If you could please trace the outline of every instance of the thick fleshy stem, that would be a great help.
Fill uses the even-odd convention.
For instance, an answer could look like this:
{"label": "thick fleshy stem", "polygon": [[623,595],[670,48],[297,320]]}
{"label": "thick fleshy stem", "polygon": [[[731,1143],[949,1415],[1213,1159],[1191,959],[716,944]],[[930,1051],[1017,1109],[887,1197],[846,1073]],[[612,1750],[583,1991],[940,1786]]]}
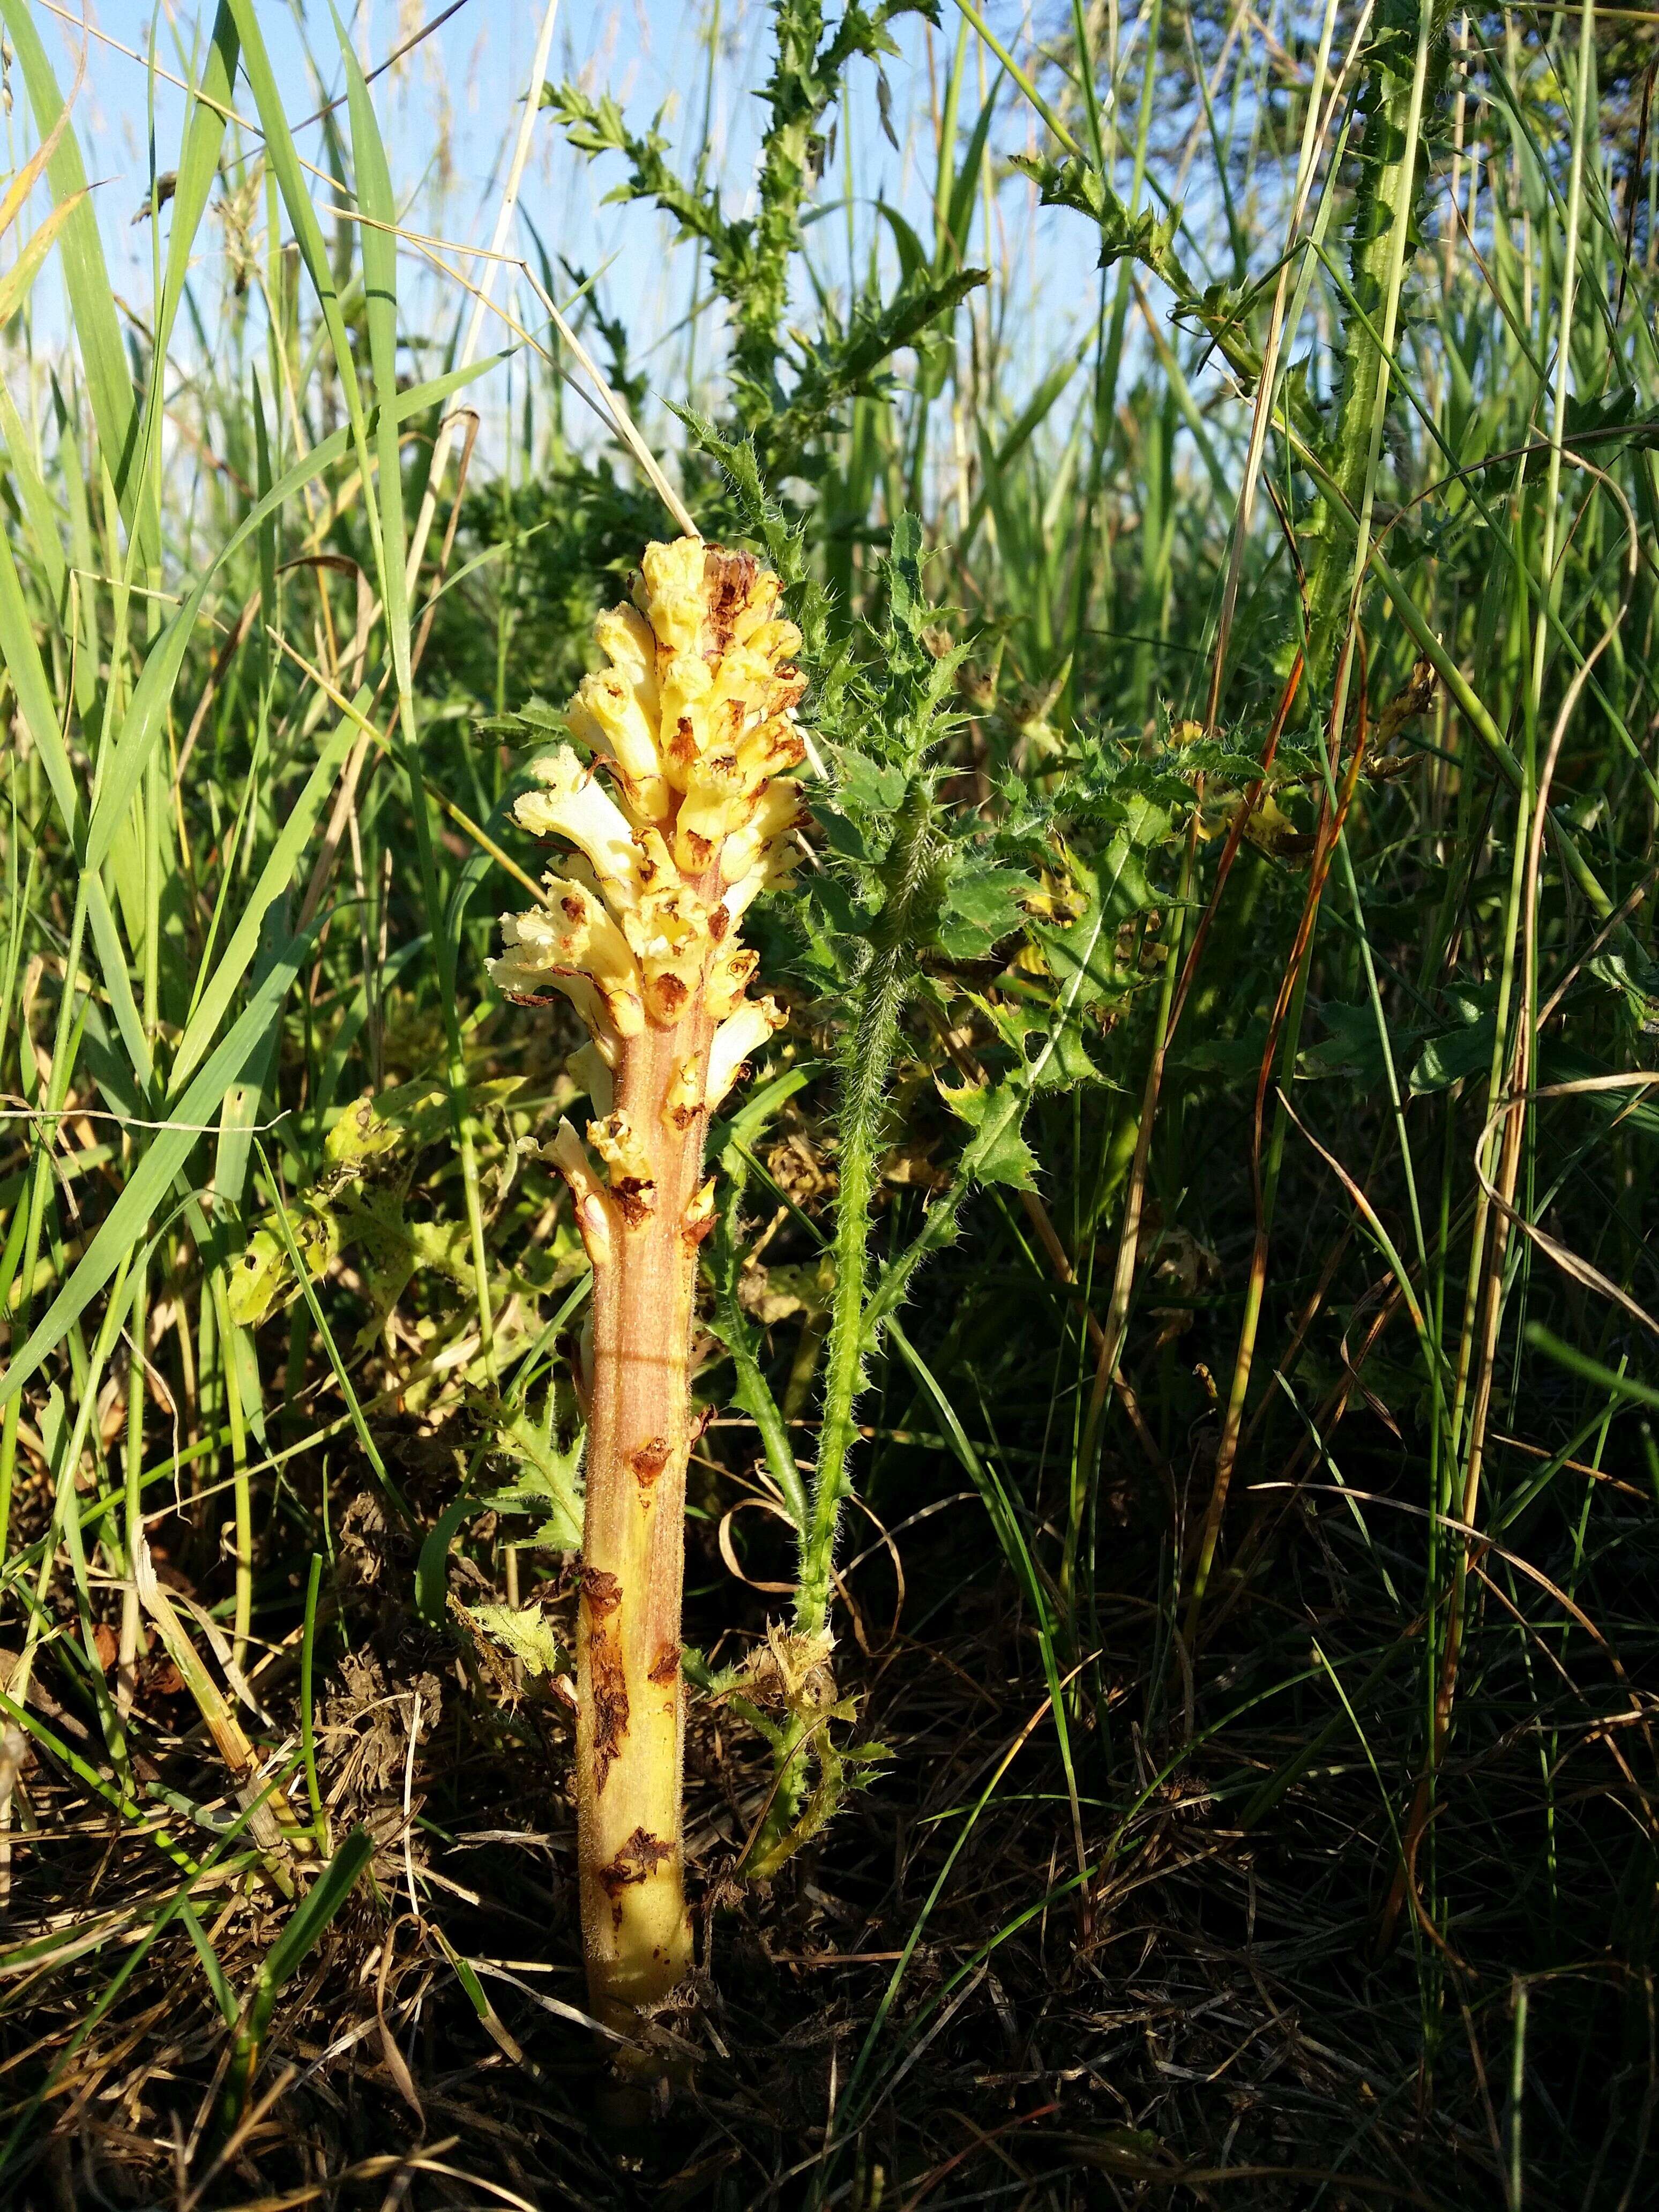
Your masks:
{"label": "thick fleshy stem", "polygon": [[710,1024],[700,1010],[671,1030],[647,1030],[628,1044],[618,1074],[618,1115],[650,1134],[643,1163],[650,1204],[635,1195],[634,1217],[617,1219],[595,1263],[583,1553],[577,1640],[577,1775],[581,1916],[592,2000],[607,2025],[623,2027],[673,1989],[690,1964],[690,1936],[684,1903],[680,1806],[684,1722],[680,1650],[685,1476],[690,1446],[687,1361],[695,1276],[703,1110],[684,1132],[664,1121],[665,1103],[687,1061],[706,1074]]}

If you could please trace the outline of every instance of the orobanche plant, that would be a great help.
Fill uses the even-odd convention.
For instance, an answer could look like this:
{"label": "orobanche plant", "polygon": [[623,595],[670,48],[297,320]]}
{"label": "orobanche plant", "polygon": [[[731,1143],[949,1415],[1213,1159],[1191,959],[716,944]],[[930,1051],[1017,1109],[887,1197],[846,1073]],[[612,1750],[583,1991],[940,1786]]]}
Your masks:
{"label": "orobanche plant", "polygon": [[707,1119],[782,1017],[772,999],[746,996],[758,959],[738,935],[745,908],[788,867],[801,804],[789,772],[805,755],[795,714],[805,680],[793,664],[801,633],[778,613],[779,581],[751,556],[689,538],[647,547],[629,605],[600,616],[594,635],[610,665],[581,683],[566,719],[592,763],[566,744],[534,763],[539,786],[516,804],[520,825],[572,848],[547,879],[544,905],[503,921],[506,950],[492,971],[505,990],[533,1001],[547,986],[572,1000],[591,1036],[571,1063],[594,1109],[585,1136],[562,1121],[549,1153],[568,1182],[593,1273],[592,1331],[584,1354],[588,1442],[578,1658],[577,1755],[580,1905],[592,2005],[605,2024],[627,2031],[680,1980],[690,1964],[681,1824],[683,1511],[690,1433],[687,1364],[699,1246],[714,1223],[714,1185],[702,1176]]}

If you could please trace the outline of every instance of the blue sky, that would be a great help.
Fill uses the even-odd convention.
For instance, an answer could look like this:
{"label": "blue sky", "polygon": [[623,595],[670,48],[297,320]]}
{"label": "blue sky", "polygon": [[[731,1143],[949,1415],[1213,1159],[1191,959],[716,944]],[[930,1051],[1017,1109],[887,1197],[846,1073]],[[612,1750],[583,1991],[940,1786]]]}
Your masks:
{"label": "blue sky", "polygon": [[[538,0],[471,0],[374,88],[398,187],[410,195],[410,222],[458,241],[486,240],[493,217],[495,179],[513,141],[540,16]],[[651,216],[600,204],[622,167],[614,155],[592,165],[572,155],[550,118],[540,126],[522,204],[550,249],[590,271],[610,261],[604,296],[647,347],[678,322],[690,299],[690,256],[666,257],[663,228]],[[615,94],[636,127],[665,107],[663,128],[676,145],[697,143],[710,94],[708,5],[680,6],[669,0],[563,1],[551,71]],[[131,219],[148,197],[150,77],[143,64],[94,38],[76,117],[118,292],[142,310],[152,283],[149,229]],[[843,198],[848,151],[856,182],[854,226],[861,246],[880,226],[875,203],[884,199],[925,222],[932,163],[927,32],[915,20],[899,26],[902,53],[886,64],[899,152],[878,129],[874,68],[858,63],[837,160],[820,193],[829,202]],[[752,173],[759,108],[752,94],[770,68],[768,9],[757,0],[720,0],[711,123],[728,210],[740,211]],[[307,114],[341,88],[337,48],[327,3],[262,0],[259,15],[291,118]],[[1074,220],[1044,218],[1039,254],[1020,257],[1027,279],[1044,294],[1044,313],[1031,319],[1050,358],[1093,299],[1092,253]],[[109,38],[142,55],[154,40],[160,66],[185,76],[211,13],[210,0],[105,0],[93,20]],[[361,0],[348,25],[361,58],[377,64],[442,6],[442,0]],[[35,21],[64,83],[70,81],[81,33],[63,15],[78,13],[81,0],[58,0],[62,14],[35,0]],[[183,94],[161,81],[154,88],[157,167],[173,166],[183,115]],[[410,326],[443,327],[454,306],[436,297],[418,262],[405,263]],[[813,233],[814,252],[830,282],[847,282],[847,222],[838,215]],[[672,384],[684,361],[672,338],[646,359],[653,383]],[[947,9],[944,32],[932,35],[933,64],[942,76],[957,31]],[[1022,226],[1027,188],[1018,179],[1003,192],[1007,222]],[[1024,9],[1000,4],[992,16],[1017,41]],[[1029,118],[1010,105],[1005,142],[1021,143]],[[323,127],[315,124],[301,137],[303,153],[319,158]],[[976,109],[977,57],[963,125],[965,132]],[[212,222],[204,227],[203,250],[216,252],[221,235]],[[13,156],[19,149],[22,101],[10,123]],[[305,51],[325,62],[320,84]]]}
{"label": "blue sky", "polygon": [[[491,183],[515,130],[540,16],[532,0],[471,0],[374,88],[399,185],[422,185],[421,220],[442,211],[447,235],[465,239],[489,227]],[[641,118],[683,84],[698,83],[696,11],[672,5],[592,7],[569,0],[561,8],[554,74],[586,74],[617,92]],[[148,277],[149,246],[130,221],[147,191],[149,75],[142,64],[94,38],[76,118],[90,173],[100,182],[104,227],[113,267],[137,283]],[[296,9],[277,3],[260,7],[261,27],[293,120],[342,89],[333,24],[326,4]],[[139,0],[106,0],[94,19],[112,40],[143,55],[153,36],[161,68],[185,76],[211,4],[158,8]],[[574,228],[573,252],[590,256],[600,234],[580,193],[550,124],[542,131],[525,200],[546,236]],[[363,0],[347,22],[360,58],[373,67],[404,40],[425,17],[443,12],[437,0],[411,9],[407,0]],[[164,82],[155,85],[157,166],[170,167],[183,118],[184,95]],[[64,82],[70,81],[80,32],[36,0],[35,19]],[[323,130],[316,124],[301,136],[301,151],[317,159]],[[238,101],[245,113],[252,108],[244,82]]]}

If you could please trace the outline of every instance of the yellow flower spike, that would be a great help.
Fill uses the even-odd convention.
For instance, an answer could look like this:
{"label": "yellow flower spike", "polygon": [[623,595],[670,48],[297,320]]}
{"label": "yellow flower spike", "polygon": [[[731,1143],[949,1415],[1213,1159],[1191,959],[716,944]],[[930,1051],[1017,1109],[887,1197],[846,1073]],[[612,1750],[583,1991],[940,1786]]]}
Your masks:
{"label": "yellow flower spike", "polygon": [[712,965],[704,993],[704,1002],[717,1024],[735,1012],[758,967],[758,953],[735,943],[719,955]]}
{"label": "yellow flower spike", "polygon": [[621,1036],[637,1034],[644,1022],[641,972],[623,931],[592,893],[574,880],[556,883],[553,906],[502,919],[504,955],[491,965],[492,978],[503,988],[535,990],[543,984],[566,989],[568,979],[588,981],[603,1000],[608,1024]]}
{"label": "yellow flower spike", "polygon": [[792,661],[802,647],[802,633],[792,621],[769,616],[758,617],[752,628],[741,627],[733,634],[738,642],[752,651],[762,654],[774,665]]}
{"label": "yellow flower spike", "polygon": [[772,1033],[785,1024],[787,1016],[769,996],[757,1000],[745,1000],[720,1024],[714,1034],[708,1062],[706,1103],[709,1112],[717,1109],[738,1079],[750,1054],[761,1048]]}
{"label": "yellow flower spike", "polygon": [[644,616],[633,606],[621,605],[599,615],[594,624],[594,641],[620,677],[629,685],[654,730],[660,714],[656,635]]}
{"label": "yellow flower spike", "polygon": [[714,1183],[702,1176],[707,1118],[784,1018],[772,999],[746,1000],[758,957],[739,941],[738,921],[760,890],[787,873],[802,814],[798,790],[782,776],[805,751],[793,717],[805,683],[792,662],[799,632],[778,615],[779,583],[751,558],[690,538],[647,547],[631,605],[613,609],[595,623],[594,641],[610,665],[585,679],[567,712],[571,731],[606,761],[618,798],[566,745],[534,765],[538,785],[514,809],[521,826],[576,849],[550,881],[544,910],[507,920],[494,975],[507,990],[562,990],[588,1026],[590,1040],[568,1063],[595,1109],[586,1132],[604,1175],[568,1121],[544,1153],[567,1178],[593,1270],[591,1342],[581,1360],[588,1462],[577,1649],[578,1868],[591,1999],[596,2017],[629,2039],[690,1967],[679,1794],[684,1719],[679,1651],[685,1473],[691,1440],[688,1367],[699,1244],[714,1224]]}
{"label": "yellow flower spike", "polygon": [[714,1181],[711,1176],[702,1184],[686,1209],[683,1222],[683,1241],[694,1252],[713,1226],[714,1209]]}
{"label": "yellow flower spike", "polygon": [[602,887],[608,903],[627,907],[635,903],[640,879],[639,856],[633,828],[622,811],[595,781],[571,747],[565,745],[531,763],[541,788],[521,795],[514,805],[514,817],[520,826],[536,836],[564,837],[585,855]]}
{"label": "yellow flower spike", "polygon": [[705,756],[692,767],[676,820],[674,836],[674,855],[682,872],[700,876],[728,835],[742,827],[753,809],[735,753]]}
{"label": "yellow flower spike", "polygon": [[737,758],[746,791],[755,792],[775,777],[798,766],[805,757],[805,741],[798,726],[785,714],[768,717],[744,736],[738,745]]}
{"label": "yellow flower spike", "polygon": [[[555,990],[569,999],[580,1019],[596,1041],[619,1048],[621,1035],[612,1017],[610,1003],[587,975],[570,971],[549,969],[533,951],[518,945],[507,933],[517,931],[525,917],[502,917],[507,950],[488,965],[489,977],[506,995],[530,1003],[539,1003],[545,990]],[[643,1006],[640,1005],[637,1028],[644,1028]]]}
{"label": "yellow flower spike", "polygon": [[706,1103],[718,1103],[706,1100],[704,1081],[696,1054],[690,1054],[675,1067],[665,1091],[662,1110],[665,1122],[672,1129],[682,1133],[688,1130]]}
{"label": "yellow flower spike", "polygon": [[570,1186],[575,1204],[577,1224],[590,1260],[596,1271],[610,1264],[614,1248],[613,1231],[619,1223],[616,1207],[592,1165],[577,1131],[568,1119],[562,1119],[544,1156],[556,1167]]}
{"label": "yellow flower spike", "polygon": [[648,717],[639,695],[623,676],[612,668],[585,678],[566,714],[573,733],[614,762],[629,802],[642,820],[660,820],[669,811],[669,790],[662,774],[654,717]]}
{"label": "yellow flower spike", "polygon": [[[742,646],[757,642],[759,634],[774,623],[781,587],[775,574],[757,568],[733,596],[726,614],[732,643]],[[783,622],[777,627],[790,633],[793,641],[782,649],[790,653],[800,649],[800,634],[792,623]]]}
{"label": "yellow flower spike", "polygon": [[671,653],[699,651],[708,612],[706,574],[708,550],[702,540],[683,538],[671,544],[653,543],[646,547],[634,600],[653,631],[660,647]]}
{"label": "yellow flower spike", "polygon": [[722,655],[711,688],[710,713],[728,703],[737,704],[746,713],[766,712],[775,681],[772,663],[767,653],[752,644],[734,645]]}
{"label": "yellow flower spike", "polygon": [[[795,786],[787,781],[769,785],[745,824],[727,838],[720,854],[720,874],[726,884],[735,887],[748,878],[756,878],[748,896],[750,899],[763,884],[773,849],[782,846],[805,818]],[[728,890],[726,903],[733,915],[742,909],[733,906],[733,890]]]}
{"label": "yellow flower spike", "polygon": [[674,655],[662,672],[660,691],[661,754],[664,774],[675,790],[684,792],[689,773],[709,742],[710,707],[714,679],[707,660],[701,654],[684,653]]}
{"label": "yellow flower spike", "polygon": [[568,1073],[583,1090],[599,1116],[608,1116],[613,1109],[614,1097],[613,1070],[599,1042],[591,1041],[568,1055],[566,1064]]}
{"label": "yellow flower spike", "polygon": [[652,1164],[648,1148],[624,1111],[616,1110],[604,1118],[589,1123],[587,1133],[588,1140],[607,1167],[613,1184],[621,1181],[649,1181]]}
{"label": "yellow flower spike", "polygon": [[521,919],[517,939],[522,945],[536,940],[546,945],[552,957],[549,964],[585,969],[606,988],[638,988],[638,973],[623,928],[613,920],[597,887],[574,878],[547,878],[548,904],[540,913],[533,910]]}

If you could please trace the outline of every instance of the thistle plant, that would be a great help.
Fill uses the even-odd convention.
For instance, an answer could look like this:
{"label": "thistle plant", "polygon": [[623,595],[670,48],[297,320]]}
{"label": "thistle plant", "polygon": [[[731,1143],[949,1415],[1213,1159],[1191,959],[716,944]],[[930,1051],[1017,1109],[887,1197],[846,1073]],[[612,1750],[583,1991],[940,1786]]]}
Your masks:
{"label": "thistle plant", "polygon": [[583,680],[567,712],[568,728],[592,760],[564,744],[534,765],[538,787],[517,801],[520,825],[571,848],[547,879],[543,906],[505,921],[495,980],[514,998],[537,1004],[548,988],[571,1000],[590,1035],[571,1064],[594,1109],[585,1135],[563,1120],[548,1152],[568,1183],[593,1274],[592,1320],[582,1357],[588,1440],[579,1626],[577,1756],[580,1905],[592,2000],[599,2018],[626,2033],[684,1977],[692,1954],[684,1887],[681,1780],[684,1717],[680,1643],[685,1473],[690,1437],[687,1361],[699,1244],[714,1224],[714,1182],[702,1175],[707,1119],[783,1017],[771,998],[747,996],[758,957],[738,939],[739,920],[757,895],[787,871],[800,807],[791,771],[805,755],[796,713],[805,680],[793,663],[801,633],[778,612],[780,585],[753,557],[689,538],[647,546],[632,601],[599,617],[594,635],[609,666]]}

